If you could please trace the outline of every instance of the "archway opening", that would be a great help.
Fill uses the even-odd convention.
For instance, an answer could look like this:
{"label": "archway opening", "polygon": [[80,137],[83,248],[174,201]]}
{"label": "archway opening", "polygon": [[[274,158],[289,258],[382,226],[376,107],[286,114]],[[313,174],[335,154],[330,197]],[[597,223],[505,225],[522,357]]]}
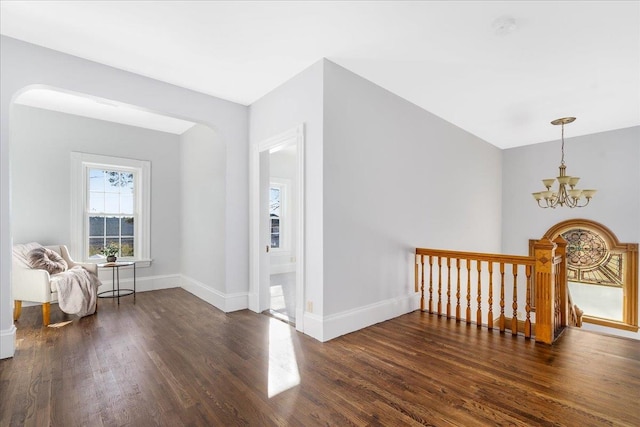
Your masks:
{"label": "archway opening", "polygon": [[[139,291],[181,286],[190,291],[192,283],[225,291],[226,148],[218,132],[206,125],[112,100],[34,84],[16,95],[11,107],[11,236],[14,244],[36,241],[42,244],[67,244],[74,259],[94,262],[96,242],[101,238],[104,243],[116,239],[123,245],[121,256],[147,255],[135,259],[139,266],[137,279]],[[150,164],[148,227],[137,234],[127,231],[142,221],[128,212],[112,212],[114,206],[124,207],[123,194],[115,201],[109,191],[102,191],[104,212],[94,212],[75,199],[72,190],[74,173],[72,164],[73,152],[113,159],[145,161]],[[146,252],[136,245],[145,238],[147,242]],[[197,262],[202,253],[207,253],[208,263]],[[87,186],[87,200],[91,200],[91,187]],[[74,222],[74,209],[80,212]],[[52,310],[52,321],[59,314]]]}
{"label": "archway opening", "polygon": [[584,313],[582,322],[636,332],[638,328],[638,243],[620,243],[614,233],[607,227],[594,221],[583,219],[572,219],[557,224],[549,229],[544,237],[553,239],[560,235],[567,241],[567,269],[569,289],[573,301]]}

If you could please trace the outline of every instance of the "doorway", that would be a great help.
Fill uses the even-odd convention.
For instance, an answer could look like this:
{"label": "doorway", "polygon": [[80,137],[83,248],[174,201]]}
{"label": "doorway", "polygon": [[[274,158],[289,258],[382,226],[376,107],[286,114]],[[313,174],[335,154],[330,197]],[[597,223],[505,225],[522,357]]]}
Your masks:
{"label": "doorway", "polygon": [[251,281],[249,305],[251,310],[261,313],[266,313],[295,326],[297,330],[303,331],[304,254],[303,215],[304,188],[303,177],[303,125],[295,128],[261,142],[252,147],[251,173]]}
{"label": "doorway", "polygon": [[296,166],[297,144],[290,144],[269,150],[269,220],[269,269],[270,303],[269,314],[277,318],[295,325],[295,298],[296,290],[295,285],[296,259],[295,255],[296,233],[294,225],[296,221],[296,194],[295,190],[296,180]]}

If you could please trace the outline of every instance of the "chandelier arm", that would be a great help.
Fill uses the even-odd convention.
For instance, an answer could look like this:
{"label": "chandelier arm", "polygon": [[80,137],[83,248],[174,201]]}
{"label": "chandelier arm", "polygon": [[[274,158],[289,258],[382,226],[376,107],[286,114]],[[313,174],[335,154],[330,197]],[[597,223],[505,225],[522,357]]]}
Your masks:
{"label": "chandelier arm", "polygon": [[576,200],[576,207],[584,207],[588,205],[590,201],[590,198],[586,198],[586,202],[582,205],[578,205]]}
{"label": "chandelier arm", "polygon": [[559,184],[558,195],[558,199],[563,201],[567,199],[567,194],[566,190],[565,185],[561,184],[560,186]]}
{"label": "chandelier arm", "polygon": [[543,206],[540,202],[540,200],[537,200],[538,206],[541,208],[546,209],[550,207],[549,205],[548,207],[548,202],[546,202],[547,206]]}

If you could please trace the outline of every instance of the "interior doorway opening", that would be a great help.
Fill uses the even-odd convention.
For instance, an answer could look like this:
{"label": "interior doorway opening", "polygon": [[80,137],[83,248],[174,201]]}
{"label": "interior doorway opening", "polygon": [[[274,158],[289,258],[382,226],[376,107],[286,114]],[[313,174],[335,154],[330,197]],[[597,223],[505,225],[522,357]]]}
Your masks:
{"label": "interior doorway opening", "polygon": [[284,146],[277,147],[269,151],[269,204],[268,208],[269,216],[269,284],[270,288],[269,314],[292,325],[296,325],[296,271],[297,267],[296,252],[296,226],[297,218],[296,199],[297,195],[296,188],[297,184],[296,173],[297,144],[292,143]]}
{"label": "interior doorway opening", "polygon": [[298,331],[303,331],[304,251],[303,215],[304,198],[303,125],[297,127],[252,146],[251,169],[251,284],[249,303],[250,309],[256,312],[267,314],[294,325]]}

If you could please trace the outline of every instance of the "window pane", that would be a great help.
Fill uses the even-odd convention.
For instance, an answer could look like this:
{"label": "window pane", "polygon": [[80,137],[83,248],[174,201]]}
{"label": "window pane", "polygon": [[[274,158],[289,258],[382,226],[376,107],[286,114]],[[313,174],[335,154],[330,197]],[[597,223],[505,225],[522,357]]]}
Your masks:
{"label": "window pane", "polygon": [[[106,245],[108,246],[112,243],[113,243],[119,247],[120,247],[120,239],[118,238],[107,238],[106,241]],[[116,256],[121,256],[119,252]]]}
{"label": "window pane", "polygon": [[104,246],[104,239],[102,238],[90,238],[89,241],[89,257],[92,258],[97,258],[101,253],[101,251]]}
{"label": "window pane", "polygon": [[119,194],[115,193],[105,193],[105,208],[104,212],[111,213],[119,213],[120,211]]}
{"label": "window pane", "polygon": [[89,208],[89,212],[104,212],[104,192],[94,192],[93,190],[90,194]]}
{"label": "window pane", "polygon": [[271,187],[270,190],[270,214],[273,215],[280,216],[280,209],[281,203],[280,190],[279,188]]}
{"label": "window pane", "polygon": [[122,238],[121,255],[121,256],[125,257],[126,256],[134,256],[134,238]]}
{"label": "window pane", "polygon": [[132,173],[121,173],[120,176],[120,181],[121,193],[126,194],[133,194],[134,184],[134,174]]}
{"label": "window pane", "polygon": [[121,236],[134,236],[134,218],[132,217],[125,217],[121,218]]}
{"label": "window pane", "polygon": [[117,191],[120,186],[121,180],[121,176],[120,172],[116,171],[106,171],[107,181],[106,191]]}
{"label": "window pane", "polygon": [[134,198],[132,193],[130,194],[122,194],[121,192],[120,197],[120,206],[119,213],[126,214],[133,214],[134,212]]}
{"label": "window pane", "polygon": [[89,216],[89,222],[90,236],[104,236],[105,230],[104,231],[105,219],[103,216]]}
{"label": "window pane", "polygon": [[279,248],[280,246],[280,235],[279,231],[280,223],[280,219],[278,218],[274,218],[272,215],[271,222],[271,247],[274,248]]}
{"label": "window pane", "polygon": [[106,235],[109,236],[119,236],[120,234],[120,218],[118,217],[107,217],[106,220]]}
{"label": "window pane", "polygon": [[96,169],[89,169],[89,191],[104,191],[104,171]]}
{"label": "window pane", "polygon": [[587,315],[610,319],[623,322],[623,309],[624,303],[623,289],[620,287],[598,285],[581,283],[570,282],[568,283],[571,294],[572,301]]}

